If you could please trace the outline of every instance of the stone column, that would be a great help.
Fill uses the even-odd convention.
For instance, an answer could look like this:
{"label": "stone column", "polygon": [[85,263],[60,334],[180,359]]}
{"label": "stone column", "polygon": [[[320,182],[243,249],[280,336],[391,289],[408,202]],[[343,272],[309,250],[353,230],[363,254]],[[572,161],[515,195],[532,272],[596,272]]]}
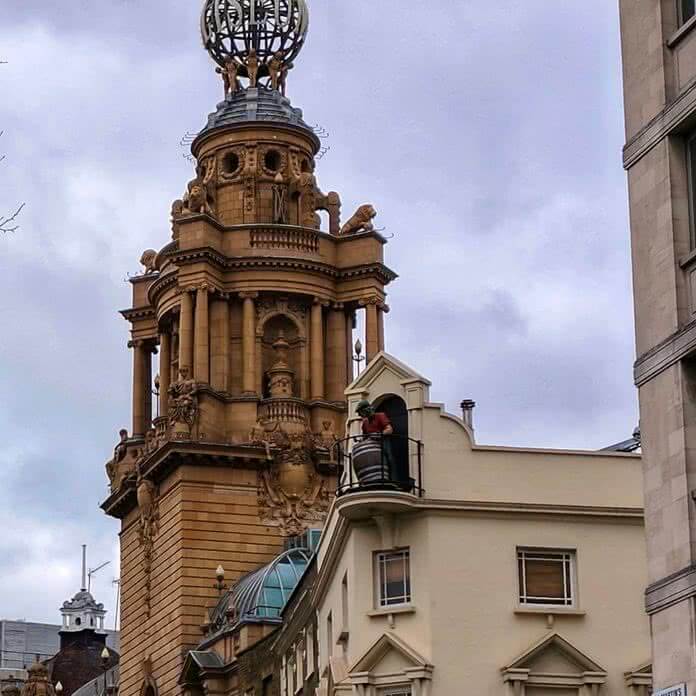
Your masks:
{"label": "stone column", "polygon": [[311,309],[310,364],[310,372],[311,376],[310,397],[311,400],[323,400],[325,397],[324,372],[324,342],[323,319],[323,302],[316,297]]}
{"label": "stone column", "polygon": [[197,291],[195,317],[194,346],[194,379],[198,382],[205,383],[209,383],[210,379],[210,351],[209,328],[209,306],[208,302],[209,292],[209,287],[205,283],[196,289]]}
{"label": "stone column", "polygon": [[390,310],[389,305],[383,303],[378,306],[377,314],[378,328],[378,348],[379,352],[385,351],[385,329],[384,324],[385,320],[385,316]]}
{"label": "stone column", "polygon": [[153,395],[152,360],[152,355],[157,353],[157,349],[153,343],[149,341],[145,343],[145,367],[144,386],[143,390],[144,396],[144,407],[145,431],[149,430],[152,426],[152,399]]}
{"label": "stone column", "polygon": [[256,334],[255,300],[258,296],[258,293],[250,292],[242,292],[239,297],[243,300],[242,333],[243,371],[242,388],[243,394],[248,395],[256,394],[256,358],[255,354]]}
{"label": "stone column", "polygon": [[343,303],[335,303],[328,312],[326,347],[326,389],[328,401],[344,401],[343,393],[347,385],[347,365],[346,350],[347,346],[345,313]]}
{"label": "stone column", "polygon": [[[187,289],[182,291],[181,295],[179,329],[179,371],[186,370],[189,378],[193,376],[193,306],[192,291]],[[178,374],[174,377],[178,380]]]}
{"label": "stone column", "polygon": [[211,361],[211,386],[218,391],[227,391],[228,387],[229,364],[230,358],[230,320],[227,295],[217,295],[213,301],[211,307],[210,347]]}
{"label": "stone column", "polygon": [[368,364],[379,352],[379,336],[378,313],[378,307],[379,301],[375,298],[369,298],[360,302],[366,309],[365,331],[366,333],[366,356]]}
{"label": "stone column", "polygon": [[171,382],[171,335],[168,329],[160,334],[160,366],[159,373],[160,377],[159,416],[166,416],[168,412],[168,392]]}
{"label": "stone column", "polygon": [[129,347],[133,348],[133,384],[132,395],[133,399],[132,408],[132,433],[134,437],[144,436],[147,428],[145,408],[145,396],[146,374],[147,370],[146,365],[146,349],[144,341],[138,340],[129,342]]}

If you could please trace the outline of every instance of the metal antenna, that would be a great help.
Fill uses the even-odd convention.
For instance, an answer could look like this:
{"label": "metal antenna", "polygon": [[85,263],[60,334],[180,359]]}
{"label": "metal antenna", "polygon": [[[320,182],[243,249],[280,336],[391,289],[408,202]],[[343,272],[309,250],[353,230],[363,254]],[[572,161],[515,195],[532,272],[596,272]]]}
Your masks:
{"label": "metal antenna", "polygon": [[87,545],[83,544],[82,547],[82,572],[81,591],[87,591],[86,561]]}
{"label": "metal antenna", "polygon": [[110,561],[106,561],[97,567],[93,569],[89,569],[88,574],[88,588],[87,586],[88,591],[91,591],[91,580],[93,575],[106,566],[110,564]]}

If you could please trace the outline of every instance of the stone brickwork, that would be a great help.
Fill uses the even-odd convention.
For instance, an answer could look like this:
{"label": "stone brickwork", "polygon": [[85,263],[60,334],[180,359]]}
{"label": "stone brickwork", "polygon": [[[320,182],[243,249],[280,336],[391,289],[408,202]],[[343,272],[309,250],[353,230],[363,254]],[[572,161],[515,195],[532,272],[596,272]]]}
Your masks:
{"label": "stone brickwork", "polygon": [[696,73],[696,34],[693,21],[680,15],[679,4],[670,0],[620,0],[621,27],[627,143],[623,155],[628,175],[635,306],[637,358],[635,373],[639,388],[644,476],[649,582],[645,601],[651,620],[654,686],[658,689],[686,681],[690,692],[696,690],[696,626],[694,615],[696,544],[696,512],[691,493],[696,487],[696,386],[694,368],[693,322],[696,317],[694,251],[693,193],[690,189],[687,159],[687,145],[696,111],[693,88]]}

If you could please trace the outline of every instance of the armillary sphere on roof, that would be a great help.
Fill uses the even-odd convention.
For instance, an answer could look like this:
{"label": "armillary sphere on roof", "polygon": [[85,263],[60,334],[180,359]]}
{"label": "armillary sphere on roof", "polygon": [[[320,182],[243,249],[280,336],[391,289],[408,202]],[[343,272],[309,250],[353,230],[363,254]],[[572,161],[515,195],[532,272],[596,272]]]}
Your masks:
{"label": "armillary sphere on roof", "polygon": [[205,0],[201,22],[203,43],[206,49],[217,64],[222,67],[232,59],[240,65],[240,75],[244,74],[251,53],[259,63],[258,77],[268,76],[268,66],[274,56],[282,56],[283,64],[290,66],[299,53],[306,37],[309,19],[308,7],[305,0]]}

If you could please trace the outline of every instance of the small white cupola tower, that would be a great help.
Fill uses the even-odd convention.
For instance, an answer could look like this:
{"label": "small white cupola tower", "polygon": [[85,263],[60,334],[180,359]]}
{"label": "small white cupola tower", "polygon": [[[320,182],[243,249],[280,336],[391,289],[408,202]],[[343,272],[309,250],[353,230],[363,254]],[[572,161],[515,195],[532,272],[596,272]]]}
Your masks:
{"label": "small white cupola tower", "polygon": [[80,591],[70,600],[63,603],[61,608],[62,622],[61,633],[75,633],[86,630],[104,632],[104,618],[107,612],[102,604],[97,602],[88,590],[87,583],[86,546],[82,546],[82,582]]}

